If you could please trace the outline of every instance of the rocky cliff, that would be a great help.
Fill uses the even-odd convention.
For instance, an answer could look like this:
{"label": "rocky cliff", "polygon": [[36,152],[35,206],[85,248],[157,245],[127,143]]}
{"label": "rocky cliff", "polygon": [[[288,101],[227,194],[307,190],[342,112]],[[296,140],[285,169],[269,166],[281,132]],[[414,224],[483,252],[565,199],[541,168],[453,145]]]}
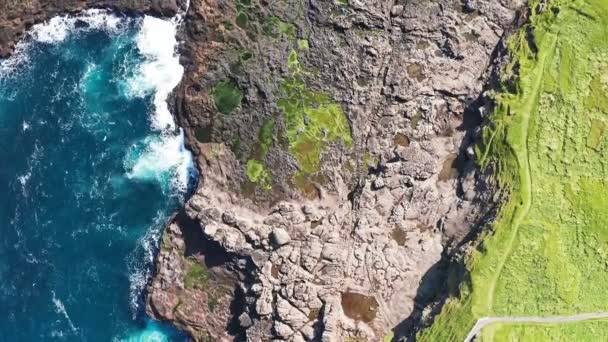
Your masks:
{"label": "rocky cliff", "polygon": [[[433,301],[448,280],[444,260],[449,259],[489,210],[491,199],[477,173],[472,146],[487,109],[482,92],[501,37],[516,20],[520,1],[249,1],[199,1],[192,1],[186,21],[183,55],[188,74],[176,94],[176,114],[186,132],[201,175],[200,185],[181,215],[168,230],[158,261],[159,273],[150,286],[149,311],[153,316],[178,322],[200,340],[378,341],[395,331],[399,336],[411,336],[417,323],[424,317],[423,305]],[[187,285],[201,262],[209,272],[195,284]],[[228,269],[231,282],[221,281]]]}
{"label": "rocky cliff", "polygon": [[[147,312],[153,317],[173,322],[200,341],[239,340],[260,341],[379,341],[395,332],[400,336],[411,336],[428,311],[423,307],[437,298],[451,280],[445,266],[488,213],[492,197],[475,166],[473,145],[488,108],[482,93],[502,36],[516,21],[521,0],[427,0],[415,1],[351,0],[274,1],[260,0],[191,0],[181,35],[184,42],[180,52],[187,72],[173,98],[176,117],[185,130],[188,146],[195,154],[201,182],[189,201],[166,228],[157,261],[157,273],[148,288]],[[172,15],[181,7],[174,1],[64,1],[60,6],[49,0],[0,4],[0,50],[5,57],[29,25],[58,13],[108,5],[120,11]]]}

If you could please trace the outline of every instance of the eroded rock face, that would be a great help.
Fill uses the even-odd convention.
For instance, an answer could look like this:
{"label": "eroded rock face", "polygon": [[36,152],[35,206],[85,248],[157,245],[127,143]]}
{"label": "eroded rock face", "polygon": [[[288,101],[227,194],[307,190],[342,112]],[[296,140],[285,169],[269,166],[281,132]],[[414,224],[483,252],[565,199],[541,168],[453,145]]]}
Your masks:
{"label": "eroded rock face", "polygon": [[[483,212],[490,195],[480,191],[470,147],[485,110],[480,98],[495,48],[506,29],[514,22],[522,1],[362,1],[260,2],[193,1],[187,20],[183,56],[188,65],[187,76],[176,96],[178,116],[198,161],[202,182],[186,207],[186,214],[200,225],[206,239],[214,242],[233,257],[230,263],[245,266],[237,269],[246,299],[233,315],[241,318],[240,326],[249,341],[340,341],[350,337],[376,341],[414,313],[421,282],[448,249],[463,240]],[[340,107],[350,127],[346,137],[333,127],[324,127],[319,135],[311,130],[321,108]],[[303,107],[303,125],[294,125],[289,116],[298,114],[289,101]],[[235,100],[235,105],[217,96],[219,88]],[[279,31],[265,32],[268,22],[275,22]],[[299,139],[308,134],[314,138],[304,146]],[[310,93],[322,100],[309,107]],[[318,165],[307,151],[317,148]],[[267,123],[271,132],[269,140],[264,137]],[[300,97],[290,96],[295,86]]]}

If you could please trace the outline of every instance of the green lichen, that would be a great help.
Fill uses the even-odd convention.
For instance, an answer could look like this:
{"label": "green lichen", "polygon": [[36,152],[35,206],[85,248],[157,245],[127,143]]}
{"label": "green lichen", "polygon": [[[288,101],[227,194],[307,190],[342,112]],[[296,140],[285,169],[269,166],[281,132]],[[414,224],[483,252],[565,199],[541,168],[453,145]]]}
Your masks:
{"label": "green lichen", "polygon": [[301,50],[308,50],[309,48],[309,41],[305,39],[300,39],[297,41],[298,45],[298,49]]}
{"label": "green lichen", "polygon": [[229,80],[224,80],[216,84],[212,90],[211,94],[217,109],[219,112],[227,115],[232,113],[241,103],[242,99],[242,92],[234,82]]}
{"label": "green lichen", "polygon": [[320,168],[320,156],[329,143],[342,143],[349,148],[353,145],[349,124],[340,104],[331,100],[328,95],[322,92],[309,90],[303,81],[304,73],[298,59],[297,52],[291,51],[288,60],[288,67],[291,73],[281,84],[282,97],[278,100],[277,105],[282,111],[286,129],[285,134],[289,143],[289,151],[297,158],[301,174],[308,175],[316,173]]}
{"label": "green lichen", "polygon": [[266,35],[274,38],[278,38],[284,36],[291,40],[295,39],[296,35],[296,26],[291,23],[282,21],[281,19],[275,16],[268,16],[265,20],[262,26],[262,30]]}
{"label": "green lichen", "polygon": [[271,181],[269,172],[265,166],[261,161],[255,159],[251,159],[247,161],[246,169],[246,173],[247,177],[251,182],[259,185],[262,189],[267,190],[271,189],[270,181]]}
{"label": "green lichen", "polygon": [[188,260],[187,262],[188,268],[184,277],[184,287],[189,289],[196,288],[202,288],[205,286],[209,276],[208,272],[206,268],[203,264],[196,260]]}

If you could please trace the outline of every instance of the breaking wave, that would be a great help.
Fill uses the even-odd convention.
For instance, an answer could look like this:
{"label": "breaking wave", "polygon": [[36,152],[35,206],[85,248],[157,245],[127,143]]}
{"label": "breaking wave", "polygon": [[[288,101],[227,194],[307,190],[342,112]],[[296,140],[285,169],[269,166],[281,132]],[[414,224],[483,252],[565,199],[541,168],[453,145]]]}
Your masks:
{"label": "breaking wave", "polygon": [[146,16],[143,21],[142,27],[136,38],[138,50],[147,60],[141,65],[133,77],[127,81],[126,92],[128,96],[137,97],[143,97],[153,93],[154,97],[155,114],[152,119],[153,126],[159,130],[175,129],[175,123],[167,105],[167,98],[182,79],[184,68],[179,62],[179,57],[175,52],[177,45],[176,37],[177,31],[177,23],[173,21],[162,20],[157,18]]}
{"label": "breaking wave", "polygon": [[[184,133],[177,126],[167,104],[168,97],[181,80],[184,70],[179,63],[176,36],[181,17],[165,20],[149,17],[131,17],[117,16],[103,10],[88,10],[76,16],[61,16],[33,26],[10,59],[0,61],[0,140],[13,142],[0,147],[0,158],[11,161],[0,178],[0,190],[9,190],[4,198],[0,197],[0,227],[11,227],[0,234],[1,253],[7,266],[24,270],[0,278],[0,289],[19,289],[0,299],[0,305],[9,319],[0,322],[0,330],[10,340],[61,339],[76,336],[93,340],[170,341],[175,332],[144,317],[142,295],[152,273],[152,265],[164,224],[173,210],[183,201],[195,174],[191,153],[184,146]],[[40,302],[28,301],[32,298],[42,298]]]}

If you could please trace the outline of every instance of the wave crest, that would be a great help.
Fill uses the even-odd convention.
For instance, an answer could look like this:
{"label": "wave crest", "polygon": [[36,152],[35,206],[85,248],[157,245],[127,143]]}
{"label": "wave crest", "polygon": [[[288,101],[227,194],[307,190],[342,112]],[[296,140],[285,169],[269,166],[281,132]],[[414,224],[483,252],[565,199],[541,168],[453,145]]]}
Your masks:
{"label": "wave crest", "polygon": [[121,19],[105,10],[97,9],[90,9],[77,16],[60,16],[51,18],[49,21],[39,24],[33,26],[30,32],[30,36],[36,41],[51,44],[63,41],[69,34],[77,29],[84,30],[103,30],[112,33],[117,33],[120,29]]}
{"label": "wave crest", "polygon": [[137,47],[146,60],[138,69],[133,77],[127,81],[126,95],[132,97],[142,97],[154,93],[154,101],[155,113],[151,121],[154,128],[160,130],[175,130],[175,123],[167,105],[167,99],[173,90],[181,81],[184,71],[183,67],[179,62],[179,57],[176,53],[177,42],[176,37],[178,24],[176,22],[145,16],[140,31],[136,37]]}

